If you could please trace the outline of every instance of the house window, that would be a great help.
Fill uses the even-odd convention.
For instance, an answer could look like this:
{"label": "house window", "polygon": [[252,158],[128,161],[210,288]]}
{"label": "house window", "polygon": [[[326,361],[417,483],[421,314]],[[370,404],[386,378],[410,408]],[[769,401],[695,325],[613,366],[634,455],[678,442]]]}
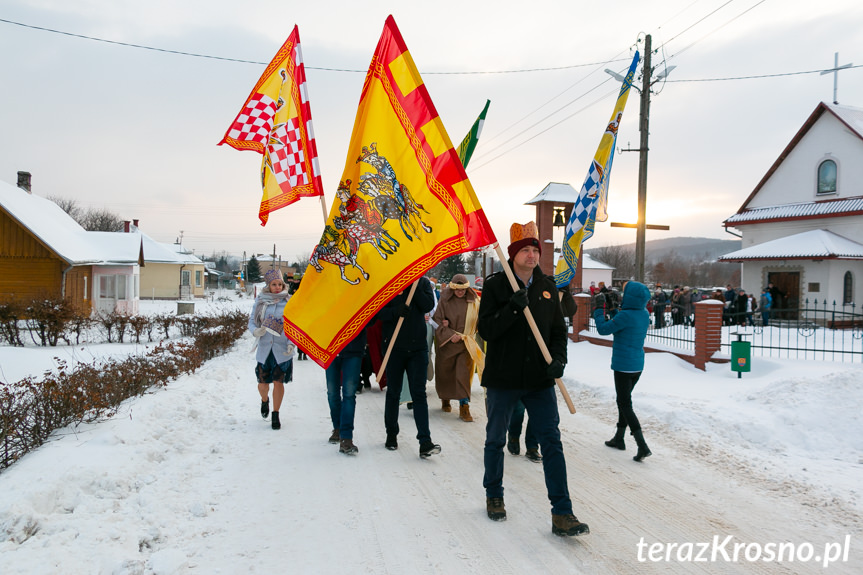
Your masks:
{"label": "house window", "polygon": [[117,287],[117,300],[127,300],[127,276],[123,275],[116,275],[117,281],[116,283]]}
{"label": "house window", "polygon": [[189,286],[190,282],[191,274],[189,270],[182,270],[181,273],[181,285],[184,286]]}
{"label": "house window", "polygon": [[99,289],[100,297],[105,298],[115,298],[115,276],[111,275],[103,275],[99,277]]}
{"label": "house window", "polygon": [[196,269],[195,274],[195,283],[196,287],[201,287],[202,283],[202,271]]}
{"label": "house window", "polygon": [[83,300],[87,301],[88,297],[88,291],[87,286],[88,280],[88,276],[83,276]]}
{"label": "house window", "polygon": [[844,275],[843,286],[843,304],[849,304],[853,302],[853,279],[852,275],[850,271],[846,271]]}
{"label": "house window", "polygon": [[834,161],[829,159],[822,161],[818,168],[817,194],[827,194],[836,193],[837,189],[837,167]]}
{"label": "house window", "polygon": [[809,283],[808,284],[808,291],[816,293],[820,292],[820,283],[818,282],[811,282]]}

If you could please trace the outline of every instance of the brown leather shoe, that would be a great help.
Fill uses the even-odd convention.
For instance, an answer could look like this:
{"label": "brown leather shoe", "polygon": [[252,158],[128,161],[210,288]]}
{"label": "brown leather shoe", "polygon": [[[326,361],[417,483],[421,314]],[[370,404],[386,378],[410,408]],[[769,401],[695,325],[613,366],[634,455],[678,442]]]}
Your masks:
{"label": "brown leather shoe", "polygon": [[561,536],[576,536],[584,534],[589,534],[589,528],[587,524],[580,522],[573,514],[553,515],[552,516],[552,530],[553,534]]}
{"label": "brown leather shoe", "polygon": [[353,444],[352,439],[340,439],[340,445],[339,452],[348,455],[356,455],[358,452],[358,448]]}
{"label": "brown leather shoe", "polygon": [[491,498],[487,497],[487,513],[489,518],[495,521],[502,521],[506,520],[506,512],[503,498]]}
{"label": "brown leather shoe", "polygon": [[452,407],[450,401],[451,400],[442,400],[442,411],[448,413],[452,411]]}
{"label": "brown leather shoe", "polygon": [[470,413],[468,404],[464,404],[459,406],[459,418],[463,421],[472,423],[473,419]]}

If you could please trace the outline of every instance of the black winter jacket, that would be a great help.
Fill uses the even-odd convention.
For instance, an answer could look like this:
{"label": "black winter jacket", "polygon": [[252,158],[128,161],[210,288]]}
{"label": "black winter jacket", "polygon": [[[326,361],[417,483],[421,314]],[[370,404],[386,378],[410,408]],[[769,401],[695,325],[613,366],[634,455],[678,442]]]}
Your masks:
{"label": "black winter jacket", "polygon": [[[510,299],[514,292],[505,274],[500,272],[485,279],[478,314],[478,333],[487,343],[487,352],[481,385],[488,388],[507,389],[541,389],[552,386],[556,383],[546,372],[548,364],[544,359],[523,312],[512,305]],[[552,357],[565,364],[567,360],[567,336],[557,288],[552,278],[543,274],[538,265],[534,270],[531,286],[527,289],[530,310]],[[520,279],[516,278],[520,288],[524,286]]]}
{"label": "black winter jacket", "polygon": [[[425,314],[430,312],[434,308],[435,300],[434,292],[430,282],[427,278],[421,276],[410,305],[410,311],[403,322],[393,348],[398,350],[409,351],[428,350]],[[404,307],[410,288],[410,284],[378,312],[376,318],[381,319],[383,323],[382,327],[384,348],[388,346],[398,320],[400,311]]]}
{"label": "black winter jacket", "polygon": [[361,357],[364,355],[367,342],[367,328],[363,326],[363,329],[340,351],[338,355],[344,357]]}

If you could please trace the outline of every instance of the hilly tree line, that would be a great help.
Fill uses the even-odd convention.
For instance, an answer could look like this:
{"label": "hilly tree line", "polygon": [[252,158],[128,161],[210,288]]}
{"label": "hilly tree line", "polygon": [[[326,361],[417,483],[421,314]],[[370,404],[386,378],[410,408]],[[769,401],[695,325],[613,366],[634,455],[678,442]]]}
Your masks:
{"label": "hilly tree line", "polygon": [[[668,288],[675,285],[705,288],[715,286],[723,286],[729,283],[739,286],[740,280],[740,264],[719,262],[714,254],[706,253],[699,255],[682,255],[672,249],[645,257],[645,281],[650,284],[659,283]],[[635,249],[633,245],[613,245],[586,250],[594,259],[615,268],[613,275],[614,280],[624,280],[636,277]]]}

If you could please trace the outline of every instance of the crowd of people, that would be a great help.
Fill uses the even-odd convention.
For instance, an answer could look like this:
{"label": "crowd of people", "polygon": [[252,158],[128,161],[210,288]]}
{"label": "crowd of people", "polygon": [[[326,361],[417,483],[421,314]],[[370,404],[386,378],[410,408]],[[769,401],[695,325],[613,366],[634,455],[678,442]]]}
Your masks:
{"label": "crowd of people", "polygon": [[[458,420],[467,423],[475,421],[471,409],[471,386],[475,373],[485,390],[486,436],[483,453],[483,480],[488,518],[497,522],[507,518],[504,502],[504,448],[519,456],[525,416],[525,457],[542,464],[554,535],[572,536],[590,533],[588,525],[575,516],[569,491],[555,384],[563,375],[567,361],[568,323],[578,308],[569,290],[557,288],[552,277],[544,274],[539,265],[542,247],[535,222],[511,226],[508,269],[485,278],[481,292],[459,273],[442,286],[421,277],[385,305],[326,368],[326,392],[332,428],[328,441],[339,446],[340,453],[355,457],[360,451],[353,438],[357,396],[370,387],[372,373],[386,395],[383,422],[384,447],[390,451],[399,449],[399,407],[406,402],[412,411],[419,456],[424,459],[440,453],[443,448],[433,441],[429,421],[428,382],[432,381],[443,412],[449,414],[458,403]],[[619,416],[614,437],[604,444],[625,451],[624,435],[627,427],[637,444],[636,463],[651,455],[632,405],[632,393],[644,367],[643,343],[649,326],[651,305],[655,325],[664,326],[666,306],[671,306],[672,322],[691,323],[691,307],[697,292],[684,287],[668,297],[658,284],[653,292],[640,282],[629,281],[618,291],[602,284],[591,287],[596,325],[601,334],[613,334],[612,373]],[[284,335],[283,322],[284,307],[291,295],[280,271],[270,270],[265,275],[266,286],[256,298],[247,326],[257,342],[255,374],[263,419],[269,418],[273,430],[281,429],[279,411],[299,349]]]}
{"label": "crowd of people", "polygon": [[[777,313],[777,308],[784,309],[786,294],[772,283],[761,289],[759,294],[747,294],[743,288],[734,288],[729,283],[726,288],[702,289],[676,285],[670,290],[665,290],[660,283],[656,283],[646,305],[649,316],[649,327],[655,329],[660,329],[670,325],[694,326],[694,304],[706,300],[717,300],[723,303],[723,325],[751,326],[758,324],[767,327],[772,319],[778,318],[781,312]],[[603,294],[606,309],[619,309],[621,304],[621,291],[617,288],[608,289],[602,281],[598,286],[592,281],[587,291],[592,296]]]}

